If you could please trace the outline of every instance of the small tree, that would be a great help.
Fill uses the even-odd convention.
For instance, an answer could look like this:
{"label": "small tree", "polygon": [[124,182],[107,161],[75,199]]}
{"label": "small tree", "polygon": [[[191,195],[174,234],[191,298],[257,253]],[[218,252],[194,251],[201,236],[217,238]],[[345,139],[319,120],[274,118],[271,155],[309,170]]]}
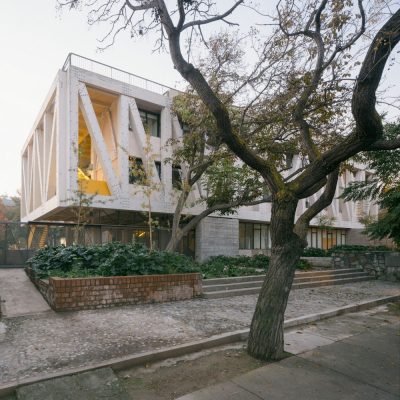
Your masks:
{"label": "small tree", "polygon": [[73,220],[75,224],[73,228],[73,244],[79,244],[84,243],[85,239],[84,236],[85,228],[86,224],[90,221],[92,210],[92,203],[97,194],[88,194],[86,191],[84,181],[77,179],[77,189],[72,191],[71,197],[65,200],[67,202],[71,204],[71,208],[70,209],[73,216]]}
{"label": "small tree", "polygon": [[[261,178],[257,173],[246,166],[238,164],[236,159],[225,145],[221,144],[215,136],[216,128],[214,119],[196,94],[189,93],[175,97],[173,110],[184,129],[184,134],[182,138],[172,140],[168,143],[172,148],[172,158],[165,160],[173,166],[183,167],[179,185],[175,189],[178,195],[173,218],[171,238],[166,248],[167,251],[175,251],[181,239],[205,217],[215,212],[223,214],[232,213],[240,206],[260,204],[267,201],[268,197],[263,194]],[[201,194],[193,203],[188,204],[188,199],[196,184]],[[194,206],[201,206],[205,209],[194,217],[190,216],[190,209]],[[182,215],[184,208],[191,218],[181,227]],[[213,83],[222,86],[221,81],[215,78]],[[216,43],[218,38],[211,42]],[[224,63],[230,66],[230,62]]]}
{"label": "small tree", "polygon": [[153,241],[153,232],[154,228],[157,224],[157,221],[153,219],[152,206],[152,198],[155,192],[156,194],[161,188],[161,184],[157,180],[154,171],[155,161],[156,155],[153,153],[151,141],[151,134],[148,127],[145,123],[146,142],[143,148],[144,157],[145,157],[144,161],[138,162],[136,158],[131,158],[131,161],[129,171],[130,179],[133,179],[136,183],[140,185],[140,189],[136,189],[136,193],[142,193],[145,199],[142,206],[146,210],[147,218],[147,225],[149,229],[149,250],[152,251],[154,246]]}

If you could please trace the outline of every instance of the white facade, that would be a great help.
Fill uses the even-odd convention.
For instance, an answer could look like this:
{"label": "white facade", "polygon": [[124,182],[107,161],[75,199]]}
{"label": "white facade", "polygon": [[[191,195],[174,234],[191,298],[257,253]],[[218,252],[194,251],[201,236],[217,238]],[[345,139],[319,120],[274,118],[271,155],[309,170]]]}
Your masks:
{"label": "white facade", "polygon": [[[91,206],[96,209],[143,211],[145,199],[142,188],[137,184],[131,184],[129,175],[130,159],[140,158],[146,165],[146,136],[139,110],[147,111],[149,118],[159,118],[159,138],[156,133],[151,138],[151,152],[153,159],[161,164],[161,179],[156,168],[156,163],[150,163],[154,184],[158,184],[159,190],[153,194],[151,203],[153,213],[173,214],[177,193],[172,186],[172,166],[162,162],[171,155],[168,139],[181,137],[182,133],[178,120],[170,114],[172,91],[165,87],[130,74],[81,57],[72,55],[63,69],[59,71],[22,151],[22,188],[21,221],[32,221],[45,220],[62,221],[67,219],[68,209],[77,203],[76,195],[79,190],[84,190],[88,195],[92,195]],[[332,221],[334,227],[348,229],[363,229],[358,217],[364,214],[377,215],[377,206],[364,202],[344,202],[338,198],[342,190],[353,180],[364,180],[367,174],[362,166],[355,166],[354,173],[347,171],[340,177],[335,199],[325,213]],[[266,222],[270,220],[270,204],[261,204],[256,206],[239,208],[236,219],[241,221]],[[298,211],[299,215],[316,199],[316,195],[299,203]],[[294,155],[292,169],[288,174],[301,167],[301,159]],[[194,215],[200,212],[201,208],[192,208],[189,213]],[[191,202],[199,195],[197,188],[193,192]],[[311,223],[318,226],[319,220],[315,219]]]}

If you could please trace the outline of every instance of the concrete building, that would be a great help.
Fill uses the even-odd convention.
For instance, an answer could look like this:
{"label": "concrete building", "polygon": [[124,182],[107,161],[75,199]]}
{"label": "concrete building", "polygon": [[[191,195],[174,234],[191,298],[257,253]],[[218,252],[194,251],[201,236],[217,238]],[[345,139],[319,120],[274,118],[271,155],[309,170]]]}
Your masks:
{"label": "concrete building", "polygon": [[[144,188],[132,172],[136,168],[146,164],[152,169],[151,178],[158,190],[151,194],[151,208],[158,220],[160,228],[154,238],[155,245],[162,248],[168,241],[168,231],[177,196],[174,180],[179,179],[179,171],[162,162],[171,155],[167,140],[184,135],[179,122],[171,113],[171,102],[175,91],[160,84],[71,53],[62,68],[57,74],[22,151],[22,186],[21,221],[75,221],[77,208],[81,203],[80,193],[90,200],[89,223],[108,227],[88,234],[97,242],[112,240],[148,240],[148,231],[143,211],[146,210],[147,198],[143,193]],[[182,244],[182,250],[192,254],[201,259],[220,254],[237,255],[269,251],[270,245],[269,224],[270,204],[261,204],[256,206],[240,208],[233,218],[213,216],[204,219]],[[368,179],[368,172],[360,165],[355,165],[352,172],[347,171],[340,177],[334,201],[321,218],[313,219],[309,234],[309,247],[328,248],[336,244],[360,243],[367,240],[359,234],[363,227],[359,220],[362,215],[377,215],[377,206],[368,202],[346,203],[337,198],[350,181]],[[300,202],[297,214],[301,213],[318,197],[315,195]],[[291,161],[290,173],[301,166],[302,159],[295,155]],[[201,212],[202,208],[198,206],[186,211],[192,215]],[[146,142],[145,124],[151,132],[150,143]],[[194,200],[200,195],[196,187],[190,200]],[[149,164],[149,151],[144,151],[151,145],[151,161]],[[320,226],[327,222],[331,225],[329,229]]]}

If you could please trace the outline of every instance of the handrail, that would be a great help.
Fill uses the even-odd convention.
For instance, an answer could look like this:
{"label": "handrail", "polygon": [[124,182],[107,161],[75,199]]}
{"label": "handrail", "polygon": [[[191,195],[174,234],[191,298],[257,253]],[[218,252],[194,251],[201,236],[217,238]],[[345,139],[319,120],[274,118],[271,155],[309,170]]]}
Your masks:
{"label": "handrail", "polygon": [[143,77],[106,64],[74,53],[69,53],[63,65],[62,70],[67,71],[72,66],[74,66],[109,77],[109,78],[118,80],[125,83],[143,88],[163,95],[170,90],[181,92],[179,90]]}

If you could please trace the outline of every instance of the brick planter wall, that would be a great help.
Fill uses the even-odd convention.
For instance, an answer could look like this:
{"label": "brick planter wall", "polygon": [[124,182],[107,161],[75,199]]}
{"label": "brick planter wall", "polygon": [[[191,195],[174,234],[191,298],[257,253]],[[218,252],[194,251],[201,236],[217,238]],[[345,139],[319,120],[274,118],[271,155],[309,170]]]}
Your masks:
{"label": "brick planter wall", "polygon": [[202,284],[201,275],[197,273],[160,275],[83,278],[64,278],[50,277],[48,281],[37,279],[32,271],[27,267],[27,273],[51,307],[56,311],[66,311],[101,308],[120,305],[154,303],[190,299],[202,295]]}

